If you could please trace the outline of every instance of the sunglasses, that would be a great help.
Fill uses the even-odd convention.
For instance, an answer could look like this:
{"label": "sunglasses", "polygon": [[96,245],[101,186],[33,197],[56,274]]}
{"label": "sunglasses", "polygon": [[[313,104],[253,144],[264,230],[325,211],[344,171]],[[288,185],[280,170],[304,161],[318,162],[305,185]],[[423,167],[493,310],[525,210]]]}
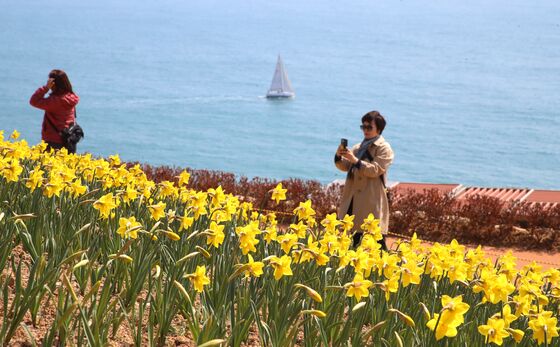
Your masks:
{"label": "sunglasses", "polygon": [[373,128],[373,126],[369,125],[360,125],[360,129],[362,130],[371,131]]}

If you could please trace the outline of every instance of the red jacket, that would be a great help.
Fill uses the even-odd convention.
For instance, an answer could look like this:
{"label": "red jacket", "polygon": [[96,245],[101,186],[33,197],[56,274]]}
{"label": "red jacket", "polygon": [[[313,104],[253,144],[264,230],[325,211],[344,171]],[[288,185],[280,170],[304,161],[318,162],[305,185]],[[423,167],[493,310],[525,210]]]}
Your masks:
{"label": "red jacket", "polygon": [[[49,89],[45,86],[43,86],[36,91],[30,98],[30,104],[35,107],[40,109],[45,110],[42,126],[42,130],[41,134],[44,141],[53,143],[62,144],[63,140],[59,134],[60,131],[75,122],[75,107],[79,101],[79,97],[75,94],[71,93],[67,93],[63,95],[50,95],[46,98],[43,98]],[[53,129],[52,125],[47,120],[47,118],[54,124],[57,130]]]}

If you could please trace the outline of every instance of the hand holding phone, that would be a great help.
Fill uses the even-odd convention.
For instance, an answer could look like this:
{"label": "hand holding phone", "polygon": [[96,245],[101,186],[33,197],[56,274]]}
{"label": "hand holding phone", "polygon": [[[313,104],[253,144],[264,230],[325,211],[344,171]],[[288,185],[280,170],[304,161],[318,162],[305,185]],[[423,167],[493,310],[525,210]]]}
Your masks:
{"label": "hand holding phone", "polygon": [[54,79],[55,78],[49,78],[47,82],[47,85],[46,86],[51,90],[52,90],[55,84]]}
{"label": "hand holding phone", "polygon": [[340,144],[337,149],[336,154],[337,156],[342,157],[344,153],[348,151],[347,147],[348,143],[348,140],[344,138],[342,138]]}

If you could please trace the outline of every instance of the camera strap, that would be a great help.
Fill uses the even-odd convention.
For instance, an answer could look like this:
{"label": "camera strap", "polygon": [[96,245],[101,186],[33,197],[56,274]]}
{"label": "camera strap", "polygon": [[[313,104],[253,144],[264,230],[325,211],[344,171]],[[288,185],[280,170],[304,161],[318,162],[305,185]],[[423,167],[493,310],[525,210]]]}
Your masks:
{"label": "camera strap", "polygon": [[[62,135],[62,131],[57,128],[48,116],[47,112],[46,111],[44,117],[50,126],[60,135]],[[77,118],[77,111],[75,106],[74,109],[74,117]]]}

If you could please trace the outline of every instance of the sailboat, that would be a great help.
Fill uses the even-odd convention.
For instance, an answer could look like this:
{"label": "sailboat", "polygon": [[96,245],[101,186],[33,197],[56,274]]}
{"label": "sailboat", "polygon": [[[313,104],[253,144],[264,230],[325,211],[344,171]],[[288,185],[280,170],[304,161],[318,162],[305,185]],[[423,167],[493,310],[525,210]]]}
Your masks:
{"label": "sailboat", "polygon": [[271,85],[267,93],[266,98],[287,98],[294,97],[295,94],[283,63],[282,59],[279,54],[274,74]]}

